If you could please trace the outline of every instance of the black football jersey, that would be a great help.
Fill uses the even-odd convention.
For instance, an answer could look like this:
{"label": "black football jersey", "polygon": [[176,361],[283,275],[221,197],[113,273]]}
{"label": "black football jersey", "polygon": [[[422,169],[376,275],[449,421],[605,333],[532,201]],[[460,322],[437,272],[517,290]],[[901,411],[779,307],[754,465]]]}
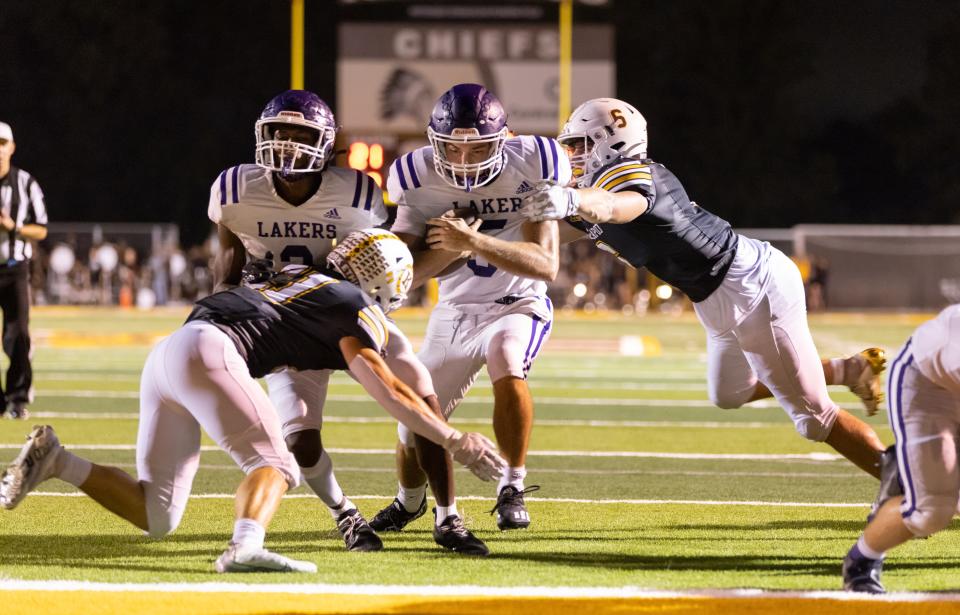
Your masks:
{"label": "black football jersey", "polygon": [[588,234],[598,245],[634,267],[645,267],[659,278],[681,290],[694,302],[705,300],[721,283],[735,255],[738,237],[728,222],[700,207],[690,200],[679,180],[664,165],[648,160],[622,158],[595,173],[592,186],[613,192],[632,189],[648,199],[648,209],[632,221],[620,224],[592,224],[575,216],[567,219],[569,223]]}
{"label": "black football jersey", "polygon": [[187,321],[202,320],[211,322],[227,333],[247,362],[252,376],[259,377],[282,368],[307,369],[348,369],[338,343],[344,337],[353,336],[378,352],[385,347],[388,337],[386,318],[380,307],[356,286],[338,277],[332,272],[291,264],[260,286],[240,287],[214,294],[198,301]]}

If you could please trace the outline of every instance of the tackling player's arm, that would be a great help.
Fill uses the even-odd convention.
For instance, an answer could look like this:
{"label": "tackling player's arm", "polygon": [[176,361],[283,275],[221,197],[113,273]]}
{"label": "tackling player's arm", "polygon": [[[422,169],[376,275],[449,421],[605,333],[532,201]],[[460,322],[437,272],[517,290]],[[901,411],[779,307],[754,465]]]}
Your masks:
{"label": "tackling player's arm", "polygon": [[648,207],[648,200],[643,194],[630,190],[611,192],[597,188],[575,189],[579,200],[577,215],[590,222],[598,224],[605,223],[620,224],[632,221],[645,212]]}
{"label": "tackling player's arm", "polygon": [[437,417],[416,393],[396,377],[379,354],[356,337],[347,336],[340,339],[339,346],[351,372],[370,395],[397,420],[416,433],[439,445],[452,454],[455,460],[469,468],[475,475],[484,480],[491,480],[499,477],[507,463],[496,453],[495,445],[482,435],[475,433],[461,433]]}
{"label": "tackling player's arm", "polygon": [[589,222],[599,224],[605,223],[620,224],[630,222],[646,212],[649,206],[649,200],[640,192],[629,188],[614,192],[599,188],[573,188],[550,182],[541,182],[534,193],[527,197],[522,212],[531,220],[557,220],[576,215]]}
{"label": "tackling player's arm", "polygon": [[217,227],[220,249],[214,260],[214,291],[220,291],[234,287],[240,284],[243,266],[246,262],[246,250],[239,238],[224,225],[218,223]]}
{"label": "tackling player's arm", "polygon": [[480,255],[496,267],[517,275],[548,281],[555,280],[559,267],[559,243],[557,223],[553,221],[525,222],[522,227],[523,241],[507,241],[481,233],[467,226],[463,220],[452,218],[435,218],[428,221],[432,227],[427,236],[427,242],[432,250],[465,251]]}

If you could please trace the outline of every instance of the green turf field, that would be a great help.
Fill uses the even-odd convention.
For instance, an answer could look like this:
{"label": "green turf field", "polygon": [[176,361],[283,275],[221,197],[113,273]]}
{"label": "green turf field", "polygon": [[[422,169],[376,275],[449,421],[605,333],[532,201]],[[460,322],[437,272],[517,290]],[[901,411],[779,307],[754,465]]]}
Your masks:
{"label": "green turf field", "polygon": [[[623,318],[559,315],[552,340],[532,371],[531,384],[538,405],[526,483],[542,486],[529,500],[533,526],[526,532],[499,533],[490,514],[495,489],[459,470],[460,507],[469,524],[494,552],[488,559],[469,559],[444,552],[433,544],[426,518],[401,534],[384,534],[385,551],[372,554],[346,553],[327,511],[301,487],[285,501],[267,535],[267,547],[318,563],[318,575],[245,575],[244,582],[673,588],[838,589],[840,559],[861,530],[876,482],[831,454],[831,449],[800,439],[783,413],[770,403],[739,410],[719,410],[706,401],[703,331],[691,316]],[[49,481],[13,512],[0,511],[0,580],[80,580],[122,582],[217,581],[211,562],[223,549],[232,529],[232,496],[241,475],[224,453],[205,451],[189,508],[177,533],[161,541],[148,540],[59,481]],[[64,444],[97,462],[133,469],[139,371],[153,339],[177,327],[186,310],[147,312],[47,308],[34,311],[36,401],[31,408],[35,421],[54,424]],[[331,387],[324,436],[344,488],[368,517],[390,501],[395,491],[392,454],[396,428],[351,380],[338,374]],[[884,578],[889,590],[956,590],[960,584],[960,542],[956,529],[905,546],[889,556]],[[846,354],[874,344],[894,350],[923,318],[918,316],[825,315],[811,318],[817,344],[824,355]],[[453,419],[463,427],[492,434],[489,382],[483,376]],[[660,356],[625,357],[611,351],[620,335],[655,336],[663,346]],[[0,424],[0,459],[12,459],[30,425],[5,419]],[[401,313],[401,327],[417,338],[426,322],[422,313]],[[893,442],[882,415],[871,420],[885,442]],[[857,408],[855,397],[837,388],[836,399],[846,408]]]}

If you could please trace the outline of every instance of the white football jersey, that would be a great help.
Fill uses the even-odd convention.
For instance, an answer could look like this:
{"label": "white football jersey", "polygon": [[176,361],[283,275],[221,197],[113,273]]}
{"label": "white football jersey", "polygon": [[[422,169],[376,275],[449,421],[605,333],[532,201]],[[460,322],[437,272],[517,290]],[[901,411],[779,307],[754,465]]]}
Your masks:
{"label": "white football jersey", "polygon": [[912,352],[918,368],[924,376],[936,384],[956,394],[960,394],[960,304],[954,304],[941,311],[937,317],[921,325],[912,335],[913,345]]}
{"label": "white football jersey", "polygon": [[341,240],[352,231],[379,226],[387,220],[381,190],[370,176],[352,169],[329,167],[322,172],[322,181],[315,194],[298,207],[290,204],[276,193],[271,172],[253,164],[244,164],[224,170],[212,184],[207,216],[214,222],[223,225],[239,238],[250,255],[273,260],[277,271],[288,263],[323,266],[337,239]]}
{"label": "white football jersey", "polygon": [[[397,218],[391,230],[415,236],[425,236],[428,231],[426,221],[456,207],[470,207],[483,222],[480,231],[503,240],[517,241],[523,239],[522,226],[527,221],[520,211],[524,198],[540,180],[551,179],[565,185],[571,180],[571,166],[566,153],[554,139],[536,136],[520,136],[506,140],[504,149],[505,163],[498,177],[492,182],[468,192],[447,184],[434,170],[433,147],[425,146],[398,158],[390,167],[387,185],[390,199],[398,205]],[[439,301],[462,310],[473,311],[504,297],[529,297],[546,294],[546,282],[503,271],[478,256],[455,270],[439,278]]]}

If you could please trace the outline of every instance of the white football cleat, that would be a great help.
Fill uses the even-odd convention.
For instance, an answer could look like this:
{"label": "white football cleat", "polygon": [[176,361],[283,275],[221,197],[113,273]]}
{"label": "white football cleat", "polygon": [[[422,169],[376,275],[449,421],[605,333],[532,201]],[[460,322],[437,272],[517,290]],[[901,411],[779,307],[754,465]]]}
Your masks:
{"label": "white football cleat", "polygon": [[867,416],[871,416],[877,413],[879,404],[884,400],[883,387],[880,377],[885,368],[886,361],[884,351],[879,348],[868,348],[860,352],[844,359],[844,383],[854,394],[858,396],[865,407]]}
{"label": "white football cleat", "polygon": [[40,483],[53,476],[57,458],[63,449],[52,427],[48,425],[35,425],[20,453],[6,469],[0,479],[0,506],[9,510],[14,509],[23,499],[30,492]]}
{"label": "white football cleat", "polygon": [[229,548],[215,561],[215,570],[220,573],[233,572],[294,572],[317,573],[316,563],[294,560],[262,548],[258,549],[248,549],[238,550],[236,545],[231,544]]}

